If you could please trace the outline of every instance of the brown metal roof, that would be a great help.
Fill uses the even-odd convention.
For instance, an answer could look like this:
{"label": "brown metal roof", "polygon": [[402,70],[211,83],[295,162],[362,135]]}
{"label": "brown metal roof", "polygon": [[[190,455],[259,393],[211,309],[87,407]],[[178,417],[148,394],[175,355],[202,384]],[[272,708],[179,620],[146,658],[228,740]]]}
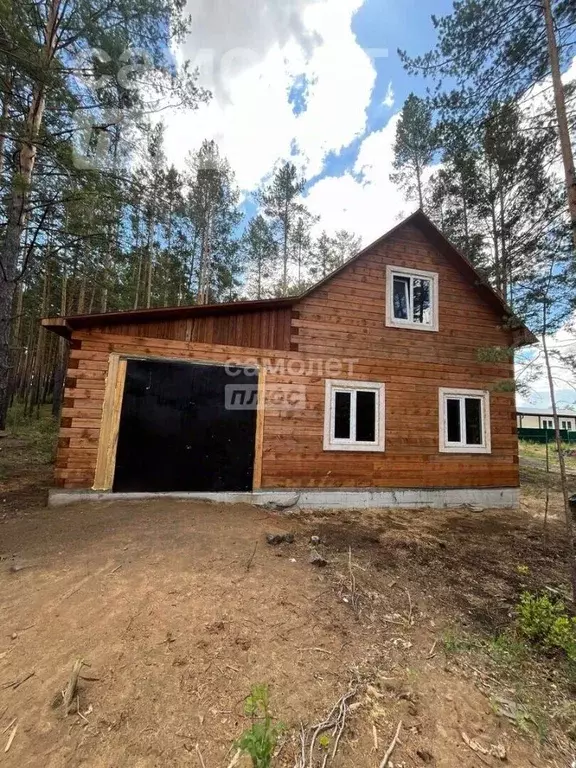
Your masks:
{"label": "brown metal roof", "polygon": [[509,323],[515,334],[515,341],[518,346],[538,343],[537,337],[516,317],[511,309],[498,293],[484,280],[471,263],[461,252],[457,250],[420,208],[329,275],[298,296],[283,298],[215,304],[146,309],[52,318],[46,318],[41,321],[44,327],[66,338],[70,338],[72,331],[96,326],[152,322],[156,321],[185,319],[196,316],[235,314],[264,310],[290,308],[322,287],[369,251],[395,235],[403,227],[409,224],[417,226],[423,233],[470,282],[474,284],[484,297]]}

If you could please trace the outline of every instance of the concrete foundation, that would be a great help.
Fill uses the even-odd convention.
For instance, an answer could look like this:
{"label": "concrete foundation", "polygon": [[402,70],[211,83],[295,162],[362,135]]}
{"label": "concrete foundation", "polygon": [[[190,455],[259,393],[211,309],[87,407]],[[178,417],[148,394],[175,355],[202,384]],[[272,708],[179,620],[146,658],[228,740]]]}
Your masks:
{"label": "concrete foundation", "polygon": [[86,491],[69,491],[54,489],[49,493],[49,506],[56,507],[80,502],[107,501],[128,501],[164,498],[234,504],[247,504],[270,507],[281,510],[304,509],[317,509],[322,510],[337,509],[402,508],[454,508],[461,507],[484,508],[516,508],[519,503],[519,488],[449,488],[441,489],[344,490],[311,489],[288,491],[261,491],[249,493],[121,493]]}

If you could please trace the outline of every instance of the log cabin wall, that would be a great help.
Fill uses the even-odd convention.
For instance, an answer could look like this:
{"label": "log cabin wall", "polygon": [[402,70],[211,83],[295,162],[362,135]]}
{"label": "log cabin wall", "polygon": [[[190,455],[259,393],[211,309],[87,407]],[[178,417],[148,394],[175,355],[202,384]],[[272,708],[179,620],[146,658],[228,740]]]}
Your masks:
{"label": "log cabin wall", "polygon": [[[499,390],[502,381],[513,378],[511,363],[479,363],[478,348],[512,345],[511,332],[503,328],[501,315],[442,253],[432,246],[416,226],[408,226],[376,246],[290,309],[131,326],[114,325],[73,332],[56,471],[56,485],[67,488],[90,488],[94,481],[106,375],[111,353],[188,360],[249,363],[255,360],[267,367],[262,466],[262,488],[466,488],[515,487],[519,485],[514,393]],[[386,384],[385,424],[386,452],[325,452],[323,448],[325,378],[346,378]],[[491,454],[440,454],[438,393],[440,387],[492,390],[490,398],[492,446]],[[385,326],[386,264],[439,273],[439,332],[392,328]],[[272,401],[279,390],[290,390],[296,385],[304,388],[306,401],[302,410],[274,410]],[[340,362],[343,367],[338,374],[332,366]]]}

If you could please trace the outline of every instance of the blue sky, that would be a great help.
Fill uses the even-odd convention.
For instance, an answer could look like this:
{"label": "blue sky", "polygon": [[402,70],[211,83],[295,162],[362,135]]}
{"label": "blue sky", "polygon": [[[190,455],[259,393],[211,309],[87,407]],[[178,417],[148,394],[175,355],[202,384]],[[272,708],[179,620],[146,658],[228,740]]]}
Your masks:
{"label": "blue sky", "polygon": [[[389,52],[386,58],[374,57],[376,78],[370,103],[367,110],[367,123],[365,132],[344,149],[327,154],[323,171],[310,181],[315,181],[327,175],[338,175],[353,168],[362,139],[371,133],[384,128],[390,118],[390,109],[383,105],[391,85],[394,92],[396,105],[400,106],[411,91],[424,95],[427,83],[423,78],[409,75],[405,70],[397,53],[398,49],[407,50],[412,56],[424,53],[435,46],[436,35],[431,18],[432,14],[441,15],[449,13],[452,7],[452,0],[435,0],[423,3],[416,0],[406,0],[400,3],[389,0],[366,0],[352,18],[351,28],[360,46],[368,51],[385,49]],[[302,76],[295,85],[293,106],[296,111],[305,109],[306,80]]]}

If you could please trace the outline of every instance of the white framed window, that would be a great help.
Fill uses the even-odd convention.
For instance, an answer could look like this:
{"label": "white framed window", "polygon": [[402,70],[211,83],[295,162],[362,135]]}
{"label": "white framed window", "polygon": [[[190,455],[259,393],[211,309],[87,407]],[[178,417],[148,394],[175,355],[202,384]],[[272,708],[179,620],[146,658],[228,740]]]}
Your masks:
{"label": "white framed window", "polygon": [[490,408],[489,392],[485,391],[450,388],[441,388],[439,392],[440,452],[467,453],[491,453]]}
{"label": "white framed window", "polygon": [[542,423],[544,429],[553,429],[554,427],[554,423],[552,419],[544,419],[543,418]]}
{"label": "white framed window", "polygon": [[571,431],[572,429],[572,422],[569,420],[563,420],[562,423],[561,428],[562,430]]}
{"label": "white framed window", "polygon": [[326,380],[325,393],[324,451],[374,451],[383,452],[385,448],[385,385],[380,383],[340,380]]}
{"label": "white framed window", "polygon": [[388,265],[386,279],[386,322],[387,326],[434,331],[438,331],[439,327],[438,312],[438,273],[398,267]]}

